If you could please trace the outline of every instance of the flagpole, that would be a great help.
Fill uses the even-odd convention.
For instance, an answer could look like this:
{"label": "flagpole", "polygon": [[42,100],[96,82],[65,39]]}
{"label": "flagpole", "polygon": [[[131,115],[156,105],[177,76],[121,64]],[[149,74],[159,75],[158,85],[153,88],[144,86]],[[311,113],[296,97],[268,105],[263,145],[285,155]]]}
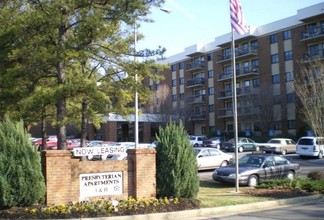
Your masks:
{"label": "flagpole", "polygon": [[239,173],[238,154],[238,131],[237,112],[237,102],[236,75],[236,69],[235,50],[235,46],[234,31],[232,27],[232,70],[233,74],[232,78],[233,86],[232,84],[233,92],[233,101],[232,99],[233,105],[233,114],[234,130],[235,150],[235,177],[236,179],[235,184],[236,188],[236,192],[239,192]]}

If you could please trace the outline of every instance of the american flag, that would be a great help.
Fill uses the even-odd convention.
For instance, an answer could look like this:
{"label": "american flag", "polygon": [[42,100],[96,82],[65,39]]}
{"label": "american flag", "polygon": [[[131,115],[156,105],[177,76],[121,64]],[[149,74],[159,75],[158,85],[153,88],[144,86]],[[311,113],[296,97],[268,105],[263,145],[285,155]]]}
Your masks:
{"label": "american flag", "polygon": [[249,29],[245,22],[241,6],[240,1],[241,0],[230,0],[230,11],[231,23],[232,29],[234,29],[238,34],[242,35],[249,32]]}

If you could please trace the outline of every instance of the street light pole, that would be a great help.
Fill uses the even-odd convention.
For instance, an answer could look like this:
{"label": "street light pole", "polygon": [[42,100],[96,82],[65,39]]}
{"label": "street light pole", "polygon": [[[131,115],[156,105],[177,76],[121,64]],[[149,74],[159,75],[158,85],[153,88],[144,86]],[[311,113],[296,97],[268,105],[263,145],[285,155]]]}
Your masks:
{"label": "street light pole", "polygon": [[[135,98],[134,115],[135,131],[134,135],[135,141],[135,148],[138,148],[139,138],[139,129],[138,112],[138,92],[136,87],[135,91],[135,95],[134,100]],[[135,56],[134,58],[136,63],[137,61],[137,29],[136,25],[137,25],[135,22],[134,29],[134,45]],[[138,80],[137,72],[135,74],[135,79],[136,85]]]}
{"label": "street light pole", "polygon": [[[135,95],[134,100],[135,98],[134,114],[135,132],[134,136],[135,140],[135,148],[138,148],[139,140],[139,124],[138,107],[138,92],[136,87],[135,91]],[[134,59],[136,63],[137,61],[137,25],[135,22],[134,27],[134,47],[135,55]],[[172,12],[170,9],[162,8],[160,8],[158,9],[168,14]],[[135,72],[135,81],[137,85],[138,77],[137,72]]]}

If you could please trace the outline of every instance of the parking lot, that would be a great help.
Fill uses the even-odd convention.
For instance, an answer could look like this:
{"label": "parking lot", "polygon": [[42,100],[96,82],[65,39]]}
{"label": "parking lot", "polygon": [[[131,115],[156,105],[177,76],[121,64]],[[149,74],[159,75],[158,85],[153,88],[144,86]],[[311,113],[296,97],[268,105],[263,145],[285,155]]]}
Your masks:
{"label": "parking lot", "polygon": [[[286,154],[285,157],[292,160],[292,162],[301,164],[300,165],[300,173],[299,177],[306,177],[309,172],[316,170],[320,170],[322,171],[324,167],[324,158],[322,159],[311,158],[303,159],[300,158],[299,155],[295,154]],[[214,181],[212,178],[212,176],[213,170],[207,170],[205,171],[199,171],[199,176],[201,180],[210,181]],[[239,153],[239,157],[242,157],[243,155],[251,153],[252,152],[242,152],[244,153]],[[231,153],[229,154],[233,154],[235,153]]]}

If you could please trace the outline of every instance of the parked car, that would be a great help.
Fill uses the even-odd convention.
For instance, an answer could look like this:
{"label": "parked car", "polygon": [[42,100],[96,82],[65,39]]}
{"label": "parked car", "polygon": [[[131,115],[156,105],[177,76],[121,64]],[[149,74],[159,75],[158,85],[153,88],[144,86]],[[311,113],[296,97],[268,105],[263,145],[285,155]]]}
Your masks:
{"label": "parked car", "polygon": [[196,147],[194,148],[193,148],[196,155],[197,162],[198,166],[198,170],[214,169],[218,167],[222,167],[228,165],[231,160],[233,160],[233,155],[225,153],[220,150],[213,148],[200,147]]}
{"label": "parked car", "polygon": [[272,138],[266,143],[258,143],[258,145],[260,148],[260,150],[266,153],[279,153],[283,155],[284,155],[287,153],[295,153],[296,151],[296,142],[291,139],[285,138]]}
{"label": "parked car", "polygon": [[301,137],[298,141],[296,147],[296,153],[302,158],[308,156],[312,157],[316,157],[319,159],[323,158],[324,150],[324,137]]}
{"label": "parked car", "polygon": [[189,137],[190,143],[194,146],[192,147],[197,147],[202,146],[203,142],[204,141],[209,139],[205,136],[201,136],[189,135]]}
{"label": "parked car", "polygon": [[[239,184],[246,185],[253,187],[257,185],[263,181],[267,179],[288,178],[292,180],[298,173],[300,168],[299,164],[291,162],[281,155],[275,155],[263,154],[251,153],[253,154],[248,154],[239,159],[238,164],[239,169],[238,170],[239,176],[238,178]],[[213,180],[220,182],[229,183],[236,183],[236,164],[231,164],[224,167],[216,168],[212,175]]]}
{"label": "parked car", "polygon": [[221,145],[227,140],[223,137],[214,137],[210,138],[206,140],[203,141],[203,146],[206,147],[211,147],[219,149],[221,149]]}
{"label": "parked car", "polygon": [[[260,148],[259,147],[256,142],[249,138],[243,137],[239,137],[238,140],[238,152],[249,151],[259,151]],[[227,151],[235,151],[235,139],[233,138],[228,141],[224,142],[224,143],[221,147],[222,150]]]}

